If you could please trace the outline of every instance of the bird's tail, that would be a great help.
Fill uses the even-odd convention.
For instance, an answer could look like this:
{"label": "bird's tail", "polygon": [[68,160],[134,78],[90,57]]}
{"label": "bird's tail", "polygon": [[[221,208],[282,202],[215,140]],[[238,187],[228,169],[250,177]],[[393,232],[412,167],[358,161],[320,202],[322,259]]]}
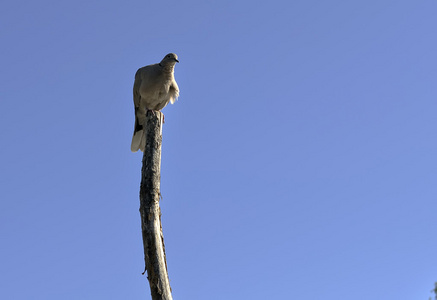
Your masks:
{"label": "bird's tail", "polygon": [[132,152],[136,152],[139,150],[143,151],[144,153],[145,145],[145,140],[143,126],[138,122],[138,118],[136,116],[135,121],[135,126],[134,133],[132,138],[131,149]]}

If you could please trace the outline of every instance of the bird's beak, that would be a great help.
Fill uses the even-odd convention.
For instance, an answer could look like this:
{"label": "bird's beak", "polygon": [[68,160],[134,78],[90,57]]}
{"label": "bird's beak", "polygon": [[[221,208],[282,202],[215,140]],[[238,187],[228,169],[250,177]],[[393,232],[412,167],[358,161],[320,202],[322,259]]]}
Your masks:
{"label": "bird's beak", "polygon": [[177,59],[173,59],[178,63],[179,63],[179,60]]}

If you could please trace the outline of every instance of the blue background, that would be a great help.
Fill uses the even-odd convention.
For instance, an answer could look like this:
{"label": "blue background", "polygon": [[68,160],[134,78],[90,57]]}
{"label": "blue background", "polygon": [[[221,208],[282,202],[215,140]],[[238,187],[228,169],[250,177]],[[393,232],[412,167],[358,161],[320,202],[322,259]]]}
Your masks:
{"label": "blue background", "polygon": [[142,154],[129,152],[134,120],[132,93],[134,74],[139,67],[160,61],[167,52],[178,53],[180,61],[174,72],[181,91],[179,101],[165,108],[162,166],[162,218],[170,279],[174,299],[427,299],[437,277],[436,211],[437,207],[437,84],[437,1],[344,1],[206,1],[3,1],[0,11],[0,123],[1,129],[0,168],[1,299],[150,299],[150,292],[144,269],[138,197]]}

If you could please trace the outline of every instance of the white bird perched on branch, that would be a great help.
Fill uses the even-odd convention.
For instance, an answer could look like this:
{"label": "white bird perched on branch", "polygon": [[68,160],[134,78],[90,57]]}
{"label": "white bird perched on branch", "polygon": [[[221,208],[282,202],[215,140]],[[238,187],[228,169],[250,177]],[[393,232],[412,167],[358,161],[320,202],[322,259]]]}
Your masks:
{"label": "white bird perched on branch", "polygon": [[164,57],[160,63],[149,65],[138,69],[135,75],[135,80],[133,90],[133,97],[135,109],[135,126],[131,146],[131,151],[134,152],[140,150],[144,152],[145,144],[144,130],[146,119],[146,114],[149,110],[154,111],[159,111],[165,107],[169,102],[172,104],[176,101],[179,95],[179,89],[174,77],[174,65],[179,62],[177,55],[173,53],[169,53]]}

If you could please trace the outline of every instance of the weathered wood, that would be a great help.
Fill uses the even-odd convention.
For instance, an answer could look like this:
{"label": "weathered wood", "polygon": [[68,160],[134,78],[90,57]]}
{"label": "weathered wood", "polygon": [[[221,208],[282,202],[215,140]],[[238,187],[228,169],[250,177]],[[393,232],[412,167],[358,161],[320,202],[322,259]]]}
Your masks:
{"label": "weathered wood", "polygon": [[140,210],[145,262],[145,270],[147,272],[152,298],[154,300],[171,300],[172,298],[167,269],[163,234],[161,223],[161,213],[159,204],[160,196],[160,180],[161,158],[162,132],[163,113],[150,111],[147,114],[147,125],[145,129],[146,141],[146,145],[143,156],[142,175],[140,190]]}

